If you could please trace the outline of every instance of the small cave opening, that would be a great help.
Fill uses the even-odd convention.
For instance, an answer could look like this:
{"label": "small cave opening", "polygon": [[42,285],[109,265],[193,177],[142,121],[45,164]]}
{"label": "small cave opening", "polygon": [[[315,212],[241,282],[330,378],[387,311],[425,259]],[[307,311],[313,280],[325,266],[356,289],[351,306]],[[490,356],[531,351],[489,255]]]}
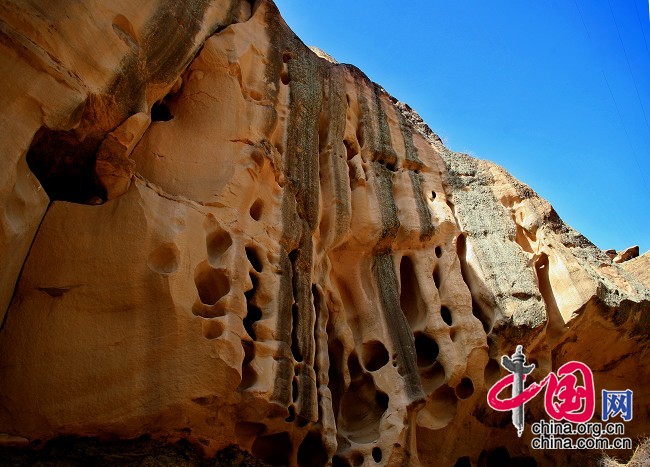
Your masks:
{"label": "small cave opening", "polygon": [[422,327],[426,320],[426,307],[423,299],[414,264],[409,256],[403,256],[400,262],[400,307],[411,329],[415,330]]}
{"label": "small cave opening", "polygon": [[380,433],[379,429],[381,420],[388,407],[389,401],[389,396],[377,388],[371,375],[364,372],[359,363],[356,354],[350,353],[348,361],[351,382],[341,400],[339,421],[341,429],[345,432],[350,440],[359,443],[373,442],[379,438]]}
{"label": "small cave opening", "polygon": [[417,357],[417,365],[420,367],[429,367],[436,361],[439,351],[439,347],[435,341],[423,333],[419,332],[415,332],[415,346]]}
{"label": "small cave opening", "polygon": [[216,264],[217,260],[229,249],[232,244],[232,238],[228,232],[219,228],[217,228],[206,237],[206,247],[209,259]]}
{"label": "small cave opening", "polygon": [[293,423],[294,422],[296,418],[295,407],[292,403],[288,408],[289,415],[285,418],[285,422],[289,423]]}
{"label": "small cave opening", "polygon": [[441,306],[440,313],[443,320],[448,326],[452,326],[452,316],[450,310],[445,306]]}
{"label": "small cave opening", "polygon": [[435,249],[435,254],[437,258],[441,258],[441,257],[443,253],[442,248],[440,246],[436,246]]}
{"label": "small cave opening", "polygon": [[454,463],[454,467],[471,467],[472,465],[469,457],[468,456],[464,456],[459,458],[458,458],[455,464]]}
{"label": "small cave opening", "polygon": [[243,321],[244,327],[251,339],[255,341],[257,338],[254,328],[254,324],[262,318],[262,311],[256,306],[249,303],[247,306],[247,314]]}
{"label": "small cave opening", "polygon": [[458,398],[462,399],[466,399],[472,396],[474,392],[474,386],[472,381],[468,378],[462,378],[461,382],[455,387],[455,392]]}
{"label": "small cave opening", "polygon": [[385,366],[389,360],[389,355],[385,346],[380,342],[376,340],[371,340],[363,344],[362,355],[365,368],[369,371],[376,371]]}
{"label": "small cave opening", "polygon": [[380,463],[382,459],[382,452],[380,448],[378,447],[374,447],[372,450],[372,455],[373,459],[376,463]]}
{"label": "small cave opening", "polygon": [[90,135],[83,137],[76,134],[74,130],[66,131],[60,131],[52,130],[46,127],[42,127],[36,132],[26,156],[28,167],[40,182],[51,201],[61,200],[81,204],[101,204],[107,197],[106,191],[101,185],[95,173],[96,156],[104,135]]}
{"label": "small cave opening", "polygon": [[251,246],[247,246],[245,249],[246,256],[249,262],[253,268],[256,272],[261,273],[262,271],[262,264],[260,256],[255,248]]}
{"label": "small cave opening", "polygon": [[292,354],[296,362],[303,362],[303,357],[300,344],[299,325],[298,327],[299,317],[299,307],[297,303],[293,303],[292,308],[292,333],[291,348]]}
{"label": "small cave opening", "polygon": [[295,375],[292,380],[292,400],[294,403],[297,402],[299,396],[298,381],[297,377]]}
{"label": "small cave opening", "polygon": [[153,104],[151,111],[151,122],[164,122],[172,120],[174,118],[171,112],[167,103],[163,100]]}
{"label": "small cave opening", "polygon": [[230,283],[228,278],[223,271],[214,269],[204,264],[197,266],[195,273],[195,284],[202,304],[209,305],[214,305],[224,296],[228,294],[230,290]]}
{"label": "small cave opening", "polygon": [[249,212],[250,215],[253,220],[258,221],[261,219],[263,212],[264,203],[261,199],[257,199],[251,206]]}

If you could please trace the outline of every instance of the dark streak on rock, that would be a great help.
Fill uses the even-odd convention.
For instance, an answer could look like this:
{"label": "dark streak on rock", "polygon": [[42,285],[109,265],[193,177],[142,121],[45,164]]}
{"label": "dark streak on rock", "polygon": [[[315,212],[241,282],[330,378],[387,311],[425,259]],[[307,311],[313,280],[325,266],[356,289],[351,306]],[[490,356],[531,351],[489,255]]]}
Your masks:
{"label": "dark streak on rock", "polygon": [[405,391],[411,402],[423,400],[425,396],[422,389],[416,362],[416,351],[412,332],[400,307],[399,288],[391,254],[374,256],[372,269],[380,296],[380,301],[386,324],[386,328],[389,334],[396,357],[399,372],[404,379]]}

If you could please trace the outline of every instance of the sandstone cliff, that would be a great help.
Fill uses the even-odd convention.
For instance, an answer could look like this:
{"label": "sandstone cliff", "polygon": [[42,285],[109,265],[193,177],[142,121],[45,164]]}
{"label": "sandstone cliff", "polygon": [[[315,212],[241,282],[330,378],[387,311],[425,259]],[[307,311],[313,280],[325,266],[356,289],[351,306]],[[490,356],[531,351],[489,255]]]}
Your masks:
{"label": "sandstone cliff", "polygon": [[[566,451],[545,452],[529,450],[529,432],[518,440],[507,413],[492,412],[486,405],[486,390],[504,373],[497,360],[520,343],[537,366],[533,380],[574,358],[590,365],[598,381],[634,390],[636,413],[625,434],[634,438],[647,434],[650,374],[647,365],[649,289],[561,221],[550,205],[494,164],[449,151],[408,105],[397,102],[354,66],[338,64],[309,49],[288,29],[272,1],[149,1],[142,3],[89,1],[75,3],[4,2],[0,59],[6,90],[3,94],[0,250],[5,263],[0,276],[0,434],[0,444],[30,446],[64,436],[133,439],[145,434],[164,444],[185,440],[209,457],[233,444],[271,464],[400,465],[452,465],[456,462],[485,462],[494,453],[523,462],[582,462],[594,453]],[[541,404],[527,406],[529,421],[543,418]]]}

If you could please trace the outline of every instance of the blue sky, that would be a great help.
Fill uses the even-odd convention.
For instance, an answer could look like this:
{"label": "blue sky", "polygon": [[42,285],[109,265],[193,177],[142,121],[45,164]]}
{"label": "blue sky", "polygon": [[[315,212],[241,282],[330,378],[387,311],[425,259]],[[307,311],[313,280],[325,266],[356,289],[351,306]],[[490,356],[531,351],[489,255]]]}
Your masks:
{"label": "blue sky", "polygon": [[398,4],[383,0],[365,2],[276,0],[277,5],[288,24],[306,44],[318,46],[340,62],[353,63],[395,97],[410,104],[451,149],[496,162],[552,203],[563,220],[584,234],[599,247],[621,249],[638,243],[642,253],[650,249],[650,25],[648,0],[421,0]]}

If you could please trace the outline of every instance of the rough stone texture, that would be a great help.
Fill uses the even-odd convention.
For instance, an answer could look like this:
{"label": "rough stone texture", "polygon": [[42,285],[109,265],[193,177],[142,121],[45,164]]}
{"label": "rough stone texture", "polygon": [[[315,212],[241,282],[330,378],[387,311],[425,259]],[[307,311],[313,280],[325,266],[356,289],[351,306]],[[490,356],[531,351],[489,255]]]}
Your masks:
{"label": "rough stone texture", "polygon": [[[11,258],[3,275],[0,303],[10,303],[0,334],[0,444],[29,446],[64,436],[133,439],[145,434],[164,444],[185,440],[209,457],[233,444],[270,464],[452,465],[462,456],[477,464],[505,448],[512,459],[577,463],[589,458],[586,452],[536,452],[528,449],[530,430],[518,441],[508,415],[491,411],[485,404],[486,391],[501,375],[497,359],[520,343],[538,367],[533,380],[573,358],[586,362],[607,389],[633,389],[637,407],[650,406],[647,352],[649,290],[559,219],[551,206],[496,165],[449,151],[409,106],[397,102],[356,68],[319,57],[289,30],[272,2],[151,2],[143,5],[84,3],[41,10],[33,4],[4,4],[17,43],[3,43],[3,75],[24,73],[36,88],[31,94],[22,79],[12,78],[3,117],[16,131],[1,144],[11,156],[3,160],[12,181],[0,189],[5,219],[16,221],[0,234],[3,256]],[[638,409],[625,434],[634,438],[645,434],[649,415]],[[528,404],[529,420],[543,418],[540,404]],[[59,118],[54,124],[38,108],[51,109]],[[37,49],[40,62],[25,52],[26,44]],[[12,201],[19,190],[23,205]]]}
{"label": "rough stone texture", "polygon": [[627,271],[633,275],[647,287],[650,288],[650,252],[646,252],[646,253],[638,257],[625,262],[621,266]]}

